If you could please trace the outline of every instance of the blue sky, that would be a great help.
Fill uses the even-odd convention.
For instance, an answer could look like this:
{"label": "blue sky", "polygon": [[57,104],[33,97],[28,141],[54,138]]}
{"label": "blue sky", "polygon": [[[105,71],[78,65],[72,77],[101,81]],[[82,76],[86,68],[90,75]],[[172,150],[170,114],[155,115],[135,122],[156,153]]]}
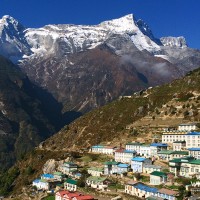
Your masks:
{"label": "blue sky", "polygon": [[103,21],[120,17],[127,14],[133,13],[136,18],[140,18],[147,22],[156,37],[167,36],[184,36],[186,39],[190,47],[196,48],[200,49],[200,11],[199,13],[200,5],[200,0],[0,0],[0,17],[7,14],[12,16],[20,21],[25,27],[40,27],[49,24],[69,24],[67,23],[76,24],[97,24]]}

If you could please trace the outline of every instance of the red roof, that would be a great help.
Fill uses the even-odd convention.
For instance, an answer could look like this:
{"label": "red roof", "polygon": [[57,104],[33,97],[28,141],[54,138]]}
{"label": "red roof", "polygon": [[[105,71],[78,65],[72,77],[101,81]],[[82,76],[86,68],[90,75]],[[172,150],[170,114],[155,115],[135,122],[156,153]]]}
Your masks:
{"label": "red roof", "polygon": [[171,190],[163,188],[158,191],[158,192],[163,194],[172,195],[176,195],[179,193],[176,191]]}
{"label": "red roof", "polygon": [[124,152],[124,150],[126,149],[122,148],[115,151],[116,152]]}
{"label": "red roof", "polygon": [[63,197],[65,195],[71,193],[69,191],[64,190],[60,191],[59,191],[55,194],[60,196]]}
{"label": "red roof", "polygon": [[94,200],[94,197],[89,195],[82,195],[84,196],[79,196],[74,199],[76,200]]}
{"label": "red roof", "polygon": [[72,197],[77,197],[81,195],[81,193],[77,193],[73,192],[75,193],[68,193],[66,196],[70,199],[74,198]]}

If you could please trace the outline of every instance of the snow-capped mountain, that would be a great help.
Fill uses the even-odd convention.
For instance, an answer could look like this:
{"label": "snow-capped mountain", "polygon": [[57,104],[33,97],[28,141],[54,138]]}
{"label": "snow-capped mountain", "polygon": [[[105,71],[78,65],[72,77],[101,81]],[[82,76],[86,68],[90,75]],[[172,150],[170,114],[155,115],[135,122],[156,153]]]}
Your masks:
{"label": "snow-capped mountain", "polygon": [[[0,21],[1,53],[5,55],[15,62],[17,58],[20,60],[29,56],[47,56],[55,53],[60,55],[78,52],[83,51],[87,49],[92,49],[101,44],[105,42],[111,35],[116,34],[128,34],[130,37],[134,45],[140,50],[146,50],[150,52],[155,54],[161,50],[161,44],[159,40],[155,39],[149,27],[141,20],[136,20],[131,14],[121,18],[103,22],[98,25],[91,26],[75,25],[48,25],[41,28],[35,29],[30,28],[26,29],[15,19],[7,15],[3,17]],[[175,38],[173,38],[174,44],[176,44]],[[169,44],[169,42],[164,42],[165,44]]]}
{"label": "snow-capped mountain", "polygon": [[124,94],[130,94],[137,90],[143,89],[147,87],[164,83],[178,77],[195,68],[199,67],[200,63],[200,51],[188,48],[184,37],[163,37],[160,39],[154,37],[153,33],[147,24],[142,20],[138,20],[131,14],[120,18],[103,22],[97,25],[75,25],[69,24],[47,25],[41,28],[25,28],[16,20],[9,16],[4,16],[0,21],[0,53],[19,65],[32,81],[46,89],[59,101],[63,103],[65,110],[89,110],[94,107],[101,105]]}

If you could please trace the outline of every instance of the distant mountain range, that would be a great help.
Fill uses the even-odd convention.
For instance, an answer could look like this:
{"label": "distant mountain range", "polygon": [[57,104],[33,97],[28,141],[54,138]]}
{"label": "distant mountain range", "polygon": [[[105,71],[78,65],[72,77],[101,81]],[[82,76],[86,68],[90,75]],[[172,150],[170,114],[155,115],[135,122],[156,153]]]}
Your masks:
{"label": "distant mountain range", "polygon": [[117,98],[121,95],[129,95],[136,91],[167,82],[184,75],[185,73],[198,67],[200,63],[200,50],[189,48],[184,37],[164,37],[157,39],[144,21],[137,19],[131,14],[121,18],[103,22],[97,25],[92,26],[82,25],[48,25],[38,29],[26,28],[16,20],[9,16],[4,16],[0,21],[0,53],[11,60],[19,66],[36,85],[48,90],[63,106],[63,112],[74,110],[75,111],[86,112],[92,109],[103,105]]}

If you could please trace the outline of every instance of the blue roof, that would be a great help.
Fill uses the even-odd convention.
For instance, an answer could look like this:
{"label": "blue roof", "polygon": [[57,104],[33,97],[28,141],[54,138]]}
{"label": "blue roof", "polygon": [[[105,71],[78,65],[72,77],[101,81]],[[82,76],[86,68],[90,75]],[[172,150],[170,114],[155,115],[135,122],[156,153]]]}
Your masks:
{"label": "blue roof", "polygon": [[54,178],[54,175],[52,174],[42,174],[42,177],[49,178]]}
{"label": "blue roof", "polygon": [[164,147],[167,147],[169,145],[165,143],[152,143],[150,146]]}
{"label": "blue roof", "polygon": [[32,182],[35,183],[39,183],[40,181],[40,179],[36,179]]}
{"label": "blue roof", "polygon": [[140,157],[136,157],[131,159],[133,161],[144,162],[142,161],[146,160],[146,158]]}
{"label": "blue roof", "polygon": [[135,185],[132,185],[136,188],[147,192],[156,193],[158,192],[158,189],[156,188],[150,187],[141,183],[139,183]]}
{"label": "blue roof", "polygon": [[185,135],[200,135],[200,132],[190,132]]}
{"label": "blue roof", "polygon": [[124,150],[124,153],[136,153],[136,151],[134,150]]}
{"label": "blue roof", "polygon": [[188,148],[189,151],[200,151],[200,148]]}
{"label": "blue roof", "polygon": [[124,164],[123,163],[116,165],[121,168],[127,168],[131,165],[127,164]]}
{"label": "blue roof", "polygon": [[99,145],[95,145],[97,146],[92,146],[92,148],[103,148],[105,146]]}

